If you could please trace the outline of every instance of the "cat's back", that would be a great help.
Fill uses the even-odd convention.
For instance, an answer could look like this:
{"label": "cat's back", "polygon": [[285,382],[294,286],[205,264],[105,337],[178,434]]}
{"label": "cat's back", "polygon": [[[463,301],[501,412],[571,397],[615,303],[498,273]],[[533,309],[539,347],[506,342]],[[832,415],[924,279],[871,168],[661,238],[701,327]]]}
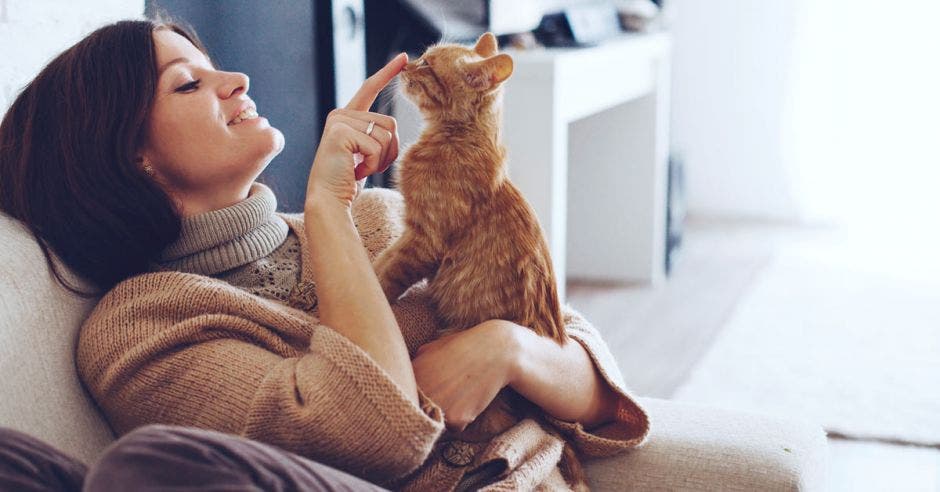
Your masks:
{"label": "cat's back", "polygon": [[534,329],[537,333],[560,340],[564,339],[555,279],[548,246],[534,210],[515,186],[507,180],[487,203],[479,205],[475,213],[475,221],[453,237],[448,251],[432,282],[432,292],[439,315],[448,327],[468,327],[489,319],[506,319]]}
{"label": "cat's back", "polygon": [[514,235],[524,234],[536,234],[539,238],[543,236],[538,218],[534,209],[518,188],[507,177],[494,195],[491,205],[494,222],[505,222],[507,227],[512,227],[516,231]]}
{"label": "cat's back", "polygon": [[395,182],[406,203],[406,215],[412,224],[419,224],[424,228],[448,234],[467,227],[470,222],[476,222],[479,217],[477,212],[486,208],[481,205],[491,203],[502,179],[501,164],[501,152],[487,148],[473,139],[448,138],[447,134],[430,132],[427,128],[421,138],[408,149],[396,169]]}

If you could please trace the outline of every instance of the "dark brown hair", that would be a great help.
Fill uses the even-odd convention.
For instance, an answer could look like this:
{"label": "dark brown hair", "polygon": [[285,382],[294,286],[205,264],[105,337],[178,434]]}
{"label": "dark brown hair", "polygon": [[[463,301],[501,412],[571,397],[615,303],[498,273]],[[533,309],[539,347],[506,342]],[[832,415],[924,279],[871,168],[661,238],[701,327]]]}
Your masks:
{"label": "dark brown hair", "polygon": [[[135,157],[146,136],[146,125],[153,102],[158,73],[153,33],[155,29],[170,29],[189,39],[200,51],[206,51],[192,31],[178,24],[156,20],[132,20],[108,25],[95,31],[55,58],[22,90],[0,123],[0,210],[23,222],[35,237],[56,280],[65,288],[86,298],[100,295],[122,280],[147,271],[163,249],[179,237],[181,218],[169,195],[143,172]],[[101,292],[84,292],[64,278],[50,255],[50,249],[67,266]]]}

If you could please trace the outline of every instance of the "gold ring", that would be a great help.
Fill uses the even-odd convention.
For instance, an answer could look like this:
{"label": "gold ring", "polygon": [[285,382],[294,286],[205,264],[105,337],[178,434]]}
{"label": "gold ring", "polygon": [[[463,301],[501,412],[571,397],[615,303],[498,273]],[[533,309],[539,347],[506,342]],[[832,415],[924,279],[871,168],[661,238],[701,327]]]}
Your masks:
{"label": "gold ring", "polygon": [[366,135],[370,136],[374,129],[375,123],[375,121],[370,121],[365,132]]}

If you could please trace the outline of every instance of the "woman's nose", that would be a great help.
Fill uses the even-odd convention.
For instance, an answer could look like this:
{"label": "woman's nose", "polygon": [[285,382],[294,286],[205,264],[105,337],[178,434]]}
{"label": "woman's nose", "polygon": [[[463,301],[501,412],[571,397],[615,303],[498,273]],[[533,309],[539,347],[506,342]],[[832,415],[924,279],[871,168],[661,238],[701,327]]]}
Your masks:
{"label": "woman's nose", "polygon": [[238,72],[230,72],[225,83],[220,86],[220,96],[224,98],[228,98],[243,93],[247,93],[249,88],[250,82],[249,78],[246,74]]}

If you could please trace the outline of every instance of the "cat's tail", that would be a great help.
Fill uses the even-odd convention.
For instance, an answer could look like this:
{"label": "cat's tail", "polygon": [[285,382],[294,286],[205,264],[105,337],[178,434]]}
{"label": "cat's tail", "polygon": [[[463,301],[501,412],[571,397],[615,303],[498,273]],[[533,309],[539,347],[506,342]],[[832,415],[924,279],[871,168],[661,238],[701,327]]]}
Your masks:
{"label": "cat's tail", "polygon": [[566,442],[562,452],[562,457],[559,466],[563,477],[574,492],[589,492],[589,488],[586,482],[586,476],[582,464],[573,447],[570,443]]}

